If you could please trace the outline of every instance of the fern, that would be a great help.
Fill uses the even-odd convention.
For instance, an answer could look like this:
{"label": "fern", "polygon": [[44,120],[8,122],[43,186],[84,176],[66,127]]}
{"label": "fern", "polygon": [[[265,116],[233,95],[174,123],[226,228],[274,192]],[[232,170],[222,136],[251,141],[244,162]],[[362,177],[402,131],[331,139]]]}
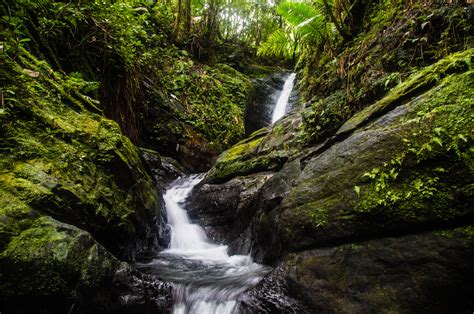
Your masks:
{"label": "fern", "polygon": [[287,26],[283,29],[279,29],[270,35],[265,42],[261,44],[258,51],[259,55],[266,55],[282,57],[289,59],[299,54],[302,46],[315,45],[321,43],[324,39],[328,37],[332,30],[331,25],[326,21],[322,12],[322,7],[318,0],[315,6],[300,2],[283,2],[277,8],[277,12],[281,15]]}
{"label": "fern", "polygon": [[292,37],[293,34],[289,34],[280,29],[277,29],[268,37],[266,41],[261,44],[258,50],[258,55],[276,56],[281,57],[287,58],[291,58],[293,53],[295,49],[295,43]]}

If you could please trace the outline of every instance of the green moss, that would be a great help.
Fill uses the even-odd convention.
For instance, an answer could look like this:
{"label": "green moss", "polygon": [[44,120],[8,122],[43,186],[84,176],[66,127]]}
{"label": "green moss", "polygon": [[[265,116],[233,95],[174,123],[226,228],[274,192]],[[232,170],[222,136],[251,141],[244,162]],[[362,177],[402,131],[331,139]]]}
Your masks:
{"label": "green moss", "polygon": [[[179,83],[175,86],[168,86],[169,92],[183,106],[182,110],[175,112],[179,120],[192,127],[192,132],[184,132],[184,136],[193,137],[192,133],[196,132],[210,143],[212,148],[222,151],[242,138],[244,134],[244,111],[253,87],[248,77],[225,64],[218,64],[214,66],[195,64],[188,58],[183,58],[176,63],[171,62],[166,69],[166,80]],[[164,134],[174,133],[169,136],[179,139],[183,136],[184,126],[167,129],[156,125],[154,135],[157,140]],[[157,121],[161,124],[165,124],[169,121]]]}
{"label": "green moss", "polygon": [[274,67],[256,64],[250,64],[245,70],[245,72],[249,77],[254,78],[263,78],[269,75],[278,71],[279,70]]}
{"label": "green moss", "polygon": [[[82,226],[105,242],[109,234],[116,238],[110,243],[112,250],[143,231],[136,227],[145,216],[155,214],[158,209],[158,197],[152,180],[143,166],[136,148],[122,133],[118,124],[89,110],[90,106],[80,95],[81,86],[79,79],[58,74],[45,63],[38,60],[20,48],[18,61],[3,58],[1,68],[8,72],[16,73],[17,77],[5,86],[12,96],[6,100],[5,105],[9,112],[8,118],[2,125],[0,158],[2,167],[0,174],[0,193],[11,196],[5,206],[19,210],[19,217],[30,210],[39,215],[51,215],[57,219]],[[18,218],[9,211],[0,217],[13,225],[25,225],[28,219],[12,222]],[[5,244],[12,233],[18,232],[19,228],[9,228],[2,225],[3,230],[9,236],[1,241]],[[25,68],[38,72],[30,75]]]}
{"label": "green moss", "polygon": [[267,128],[262,128],[260,129],[259,129],[250,134],[251,135],[247,138],[248,140],[256,138],[264,135],[268,133],[268,132]]}
{"label": "green moss", "polygon": [[236,159],[240,158],[244,158],[250,155],[255,154],[257,149],[264,139],[264,136],[256,139],[250,140],[245,140],[238,143],[230,149],[223,154],[220,158],[218,162],[229,162]]}
{"label": "green moss", "polygon": [[15,197],[15,195],[0,189],[0,251],[2,251],[10,241],[11,238],[17,235],[22,231],[29,228],[38,215],[31,207]]}
{"label": "green moss", "polygon": [[208,173],[206,176],[206,180],[210,182],[217,183],[224,182],[234,177],[246,175],[258,172],[269,171],[277,171],[281,169],[289,157],[275,154],[269,154],[267,155],[262,155],[247,159],[248,158],[239,158],[237,157],[232,159],[219,161]]}
{"label": "green moss", "polygon": [[[403,123],[418,125],[419,131],[407,135],[403,140],[406,148],[381,168],[376,168],[364,175],[369,179],[370,184],[362,189],[360,203],[355,209],[363,213],[378,213],[382,211],[390,213],[394,219],[400,219],[410,221],[419,221],[436,220],[449,221],[460,215],[467,215],[469,211],[465,205],[461,204],[451,211],[449,204],[457,203],[456,198],[472,199],[473,195],[469,184],[463,184],[452,176],[456,173],[461,173],[465,176],[472,176],[473,140],[472,100],[474,96],[473,82],[474,72],[468,71],[462,74],[454,74],[447,76],[434,88],[423,96],[423,100],[418,104],[414,110],[405,116]],[[450,58],[442,64],[460,64],[454,59]],[[457,54],[462,56],[467,54]]]}
{"label": "green moss", "polygon": [[94,240],[89,234],[71,226],[60,223],[48,217],[42,217],[35,220],[31,226],[13,238],[5,249],[0,255],[0,263],[2,267],[0,290],[2,296],[40,296],[55,295],[73,299],[78,289],[91,288],[103,285],[105,280],[109,280],[120,263],[115,259],[99,245]]}
{"label": "green moss", "polygon": [[464,226],[462,227],[453,229],[436,231],[435,233],[438,235],[442,236],[449,239],[454,238],[460,235],[460,234],[467,238],[467,246],[473,245],[474,241],[474,226]]}
{"label": "green moss", "polygon": [[[404,82],[396,87],[385,97],[379,101],[357,113],[339,129],[338,133],[342,133],[351,131],[377,116],[379,116],[395,107],[428,90],[439,83],[445,77],[454,73],[461,73],[465,72],[471,68],[471,61],[474,55],[474,48],[463,52],[453,54],[443,59],[437,63],[422,70],[411,76]],[[447,95],[441,97],[447,97]]]}

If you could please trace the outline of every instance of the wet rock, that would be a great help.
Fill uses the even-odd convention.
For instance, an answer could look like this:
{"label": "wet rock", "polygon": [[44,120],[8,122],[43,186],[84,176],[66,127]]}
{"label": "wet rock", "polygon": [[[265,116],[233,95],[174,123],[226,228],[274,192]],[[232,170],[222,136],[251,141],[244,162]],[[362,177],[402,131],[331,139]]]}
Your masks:
{"label": "wet rock", "polygon": [[229,243],[238,239],[249,225],[255,213],[254,209],[258,202],[258,192],[265,183],[272,177],[273,173],[264,173],[249,177],[237,177],[221,185],[205,184],[200,187],[198,193],[194,193],[192,197],[188,202],[188,213],[191,218],[206,229],[213,240],[222,243]]}
{"label": "wet rock", "polygon": [[[405,313],[410,312],[467,313],[473,309],[474,291],[470,288],[474,279],[473,226],[399,237],[393,237],[348,244],[336,247],[311,250],[289,255],[282,264],[283,272],[276,271],[269,276],[279,284],[285,283],[286,291],[292,297],[302,301],[311,308],[311,313],[371,313],[390,312]],[[259,300],[266,300],[263,295]]]}
{"label": "wet rock", "polygon": [[241,298],[239,309],[242,313],[311,313],[311,309],[306,306],[300,301],[292,297],[289,289],[289,285],[285,276],[287,271],[283,266],[279,266],[266,276],[254,287],[246,292]]}
{"label": "wet rock", "polygon": [[26,313],[46,311],[55,313],[110,312],[135,313],[129,309],[152,304],[154,309],[160,311],[169,308],[170,299],[169,286],[134,273],[127,264],[118,260],[111,254],[87,232],[76,227],[62,223],[50,217],[40,217],[35,220],[30,227],[12,239],[0,256],[0,310],[4,313]]}
{"label": "wet rock", "polygon": [[172,301],[171,288],[170,284],[161,281],[155,277],[132,270],[129,265],[125,265],[116,272],[113,281],[113,295],[115,302],[111,307],[110,312],[128,314],[137,313],[171,313]]}
{"label": "wet rock", "polygon": [[149,169],[152,174],[160,194],[162,194],[169,185],[170,184],[177,179],[188,172],[174,159],[169,157],[160,156],[160,154],[156,151],[144,148],[140,148],[140,151]]}

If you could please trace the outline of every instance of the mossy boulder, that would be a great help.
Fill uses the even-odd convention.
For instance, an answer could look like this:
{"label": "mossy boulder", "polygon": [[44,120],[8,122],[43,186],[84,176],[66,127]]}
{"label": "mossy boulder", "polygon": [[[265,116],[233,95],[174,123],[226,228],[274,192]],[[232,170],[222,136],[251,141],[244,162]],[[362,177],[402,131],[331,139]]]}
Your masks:
{"label": "mossy boulder", "polygon": [[[5,43],[7,49],[1,56],[2,87],[10,95],[3,100],[0,130],[0,304],[21,304],[30,310],[38,304],[40,310],[55,311],[56,301],[59,312],[65,312],[75,303],[86,307],[92,304],[110,304],[120,304],[109,291],[111,279],[119,268],[125,267],[117,258],[128,260],[147,257],[167,243],[160,243],[159,236],[165,225],[160,214],[162,203],[154,181],[148,171],[137,148],[122,134],[118,125],[100,114],[94,100],[82,94],[80,88],[85,82],[52,70],[47,63],[38,60],[21,47],[17,50],[15,59],[5,57],[12,52],[10,43]],[[120,283],[125,286],[135,284],[135,277],[129,276],[130,281]]]}
{"label": "mossy boulder", "polygon": [[[349,239],[370,237],[382,234],[396,233],[419,228],[431,227],[465,219],[474,215],[471,207],[472,199],[472,131],[474,126],[471,119],[472,111],[470,100],[474,95],[472,91],[473,73],[465,59],[470,60],[472,50],[465,53],[452,55],[447,60],[456,60],[463,65],[464,73],[452,73],[446,70],[445,77],[429,90],[420,92],[404,105],[400,105],[363,128],[356,129],[353,134],[316,156],[307,158],[302,174],[296,179],[290,192],[275,211],[282,240],[279,244],[286,250],[343,242]],[[375,111],[386,100],[382,100],[363,112]],[[393,94],[385,96],[392,101],[399,90],[394,88]],[[446,61],[442,61],[432,67],[437,68]]]}
{"label": "mossy boulder", "polygon": [[72,303],[76,297],[75,293],[85,293],[89,291],[96,291],[112,280],[114,274],[120,266],[120,262],[115,258],[87,232],[73,226],[59,222],[46,216],[35,219],[30,227],[13,237],[0,256],[0,263],[2,267],[0,290],[1,299],[28,297],[34,296],[38,298],[42,296],[46,298],[53,297],[59,298],[65,297],[64,303]]}
{"label": "mossy boulder", "polygon": [[[151,231],[161,227],[154,220],[160,213],[160,200],[153,181],[143,164],[141,156],[133,144],[123,135],[116,123],[90,111],[90,100],[76,91],[69,78],[53,71],[44,63],[39,61],[23,50],[20,54],[18,63],[6,62],[6,66],[12,74],[9,89],[13,97],[6,99],[6,110],[8,117],[2,122],[0,189],[2,194],[11,196],[2,199],[2,217],[10,219],[33,210],[39,215],[48,215],[91,232],[96,238],[115,254],[130,257],[137,251],[158,246]],[[38,73],[32,77],[25,69]],[[2,229],[11,228],[2,223]],[[73,89],[65,94],[65,89]],[[1,239],[5,244],[8,239]]]}
{"label": "mossy boulder", "polygon": [[29,313],[33,310],[51,313],[64,313],[71,309],[88,313],[99,312],[105,313],[135,309],[142,311],[146,309],[161,312],[169,309],[171,299],[169,285],[144,277],[140,274],[134,273],[127,263],[119,261],[100,244],[87,232],[71,225],[65,224],[47,216],[43,216],[34,220],[30,226],[12,239],[0,255],[0,309],[6,313]]}
{"label": "mossy boulder", "polygon": [[261,172],[270,171],[274,172],[280,170],[287,161],[294,158],[298,155],[297,131],[301,123],[301,118],[299,114],[295,112],[283,118],[274,125],[258,130],[253,133],[246,139],[238,143],[228,150],[221,154],[215,164],[207,174],[205,180],[206,182],[213,183],[225,182],[232,178]]}

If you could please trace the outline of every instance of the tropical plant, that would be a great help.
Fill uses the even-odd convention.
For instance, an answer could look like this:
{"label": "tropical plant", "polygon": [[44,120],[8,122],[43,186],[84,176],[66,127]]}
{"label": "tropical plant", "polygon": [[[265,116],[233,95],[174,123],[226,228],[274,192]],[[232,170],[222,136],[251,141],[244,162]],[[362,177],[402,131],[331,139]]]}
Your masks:
{"label": "tropical plant", "polygon": [[322,4],[318,2],[314,5],[302,2],[283,2],[277,8],[277,12],[283,19],[285,23],[284,27],[273,32],[264,43],[261,44],[258,51],[259,55],[267,55],[271,56],[284,57],[288,59],[294,58],[301,53],[302,49],[307,46],[320,44],[331,35],[333,31],[333,27],[331,23],[327,22],[323,12]]}

